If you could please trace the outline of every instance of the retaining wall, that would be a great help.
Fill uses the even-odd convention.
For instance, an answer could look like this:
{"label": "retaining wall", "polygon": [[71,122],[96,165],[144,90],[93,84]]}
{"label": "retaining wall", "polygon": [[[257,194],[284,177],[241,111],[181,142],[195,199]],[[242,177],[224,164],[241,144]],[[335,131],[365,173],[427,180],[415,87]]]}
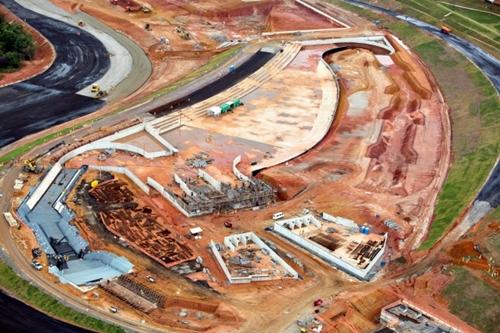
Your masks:
{"label": "retaining wall", "polygon": [[126,175],[126,176],[134,182],[141,190],[147,194],[149,194],[150,189],[149,188],[142,180],[129,169],[125,167],[111,166],[104,166],[90,165],[89,168],[92,169],[101,171],[117,173]]}
{"label": "retaining wall", "polygon": [[321,246],[311,241],[301,237],[282,225],[283,222],[274,223],[274,231],[277,233],[310,252],[314,255],[355,277],[362,280],[368,280],[372,269],[379,261],[382,257],[385,251],[387,242],[387,233],[384,237],[384,243],[383,247],[367,267],[363,270],[353,266],[333,255],[332,253]]}
{"label": "retaining wall", "polygon": [[204,180],[214,188],[219,191],[221,191],[222,187],[221,183],[211,176],[206,172],[200,169],[198,169],[198,176]]}
{"label": "retaining wall", "polygon": [[[252,242],[260,248],[265,250],[272,259],[275,262],[283,267],[292,278],[297,279],[299,274],[279,256],[253,232],[249,232],[245,233],[231,235],[224,238],[224,244],[230,251],[234,252],[240,243],[245,245],[249,242]],[[272,277],[266,274],[257,274],[244,277],[232,277],[214,242],[210,241],[210,247],[218,263],[222,269],[228,280],[231,284],[245,283],[273,280]]]}
{"label": "retaining wall", "polygon": [[248,177],[238,170],[237,166],[241,161],[241,155],[239,155],[233,160],[232,169],[233,173],[237,179],[241,180],[241,181],[253,183],[253,181]]}

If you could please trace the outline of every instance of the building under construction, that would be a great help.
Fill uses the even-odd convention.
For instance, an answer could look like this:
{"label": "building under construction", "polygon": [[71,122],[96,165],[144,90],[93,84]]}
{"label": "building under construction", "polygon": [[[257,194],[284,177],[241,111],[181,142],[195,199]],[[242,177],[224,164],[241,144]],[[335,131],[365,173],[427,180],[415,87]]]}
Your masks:
{"label": "building under construction", "polygon": [[112,178],[101,183],[88,191],[89,195],[86,199],[91,205],[106,229],[118,237],[126,241],[129,245],[137,250],[142,252],[166,267],[171,267],[184,262],[194,260],[195,258],[192,251],[188,245],[181,239],[180,235],[176,234],[167,228],[165,223],[161,223],[160,218],[153,209],[149,207],[141,206],[135,199],[133,194],[124,183]]}
{"label": "building under construction", "polygon": [[168,200],[185,215],[189,217],[203,215],[218,212],[226,212],[239,209],[260,206],[266,206],[274,200],[275,194],[273,188],[261,180],[251,177],[246,176],[237,169],[237,165],[240,161],[242,157],[238,156],[233,162],[233,172],[238,181],[232,184],[219,181],[203,170],[198,169],[197,179],[185,179],[174,173],[174,181],[180,190],[171,190],[162,188],[150,178],[148,184],[159,190],[163,195]]}

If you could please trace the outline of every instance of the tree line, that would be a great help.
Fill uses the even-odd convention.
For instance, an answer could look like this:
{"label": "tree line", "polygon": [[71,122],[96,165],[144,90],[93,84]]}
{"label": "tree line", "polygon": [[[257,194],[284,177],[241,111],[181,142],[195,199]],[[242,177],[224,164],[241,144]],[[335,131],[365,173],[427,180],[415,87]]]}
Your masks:
{"label": "tree line", "polygon": [[35,44],[32,37],[20,24],[13,22],[7,22],[4,17],[0,15],[0,70],[7,71],[18,69],[21,65],[23,60],[28,60],[32,59],[35,53]]}

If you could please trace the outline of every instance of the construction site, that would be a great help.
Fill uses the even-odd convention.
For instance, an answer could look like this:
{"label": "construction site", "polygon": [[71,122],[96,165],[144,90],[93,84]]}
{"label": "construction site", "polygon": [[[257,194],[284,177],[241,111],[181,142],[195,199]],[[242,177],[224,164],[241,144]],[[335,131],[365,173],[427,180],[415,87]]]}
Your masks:
{"label": "construction site", "polygon": [[350,220],[339,217],[333,217],[327,214],[323,214],[327,219],[321,220],[309,213],[305,215],[284,220],[274,223],[273,230],[277,233],[295,243],[320,258],[351,275],[363,280],[368,280],[375,274],[375,266],[381,262],[386,246],[386,235],[381,235],[371,234],[368,227],[364,226],[359,226]]}
{"label": "construction site", "polygon": [[265,281],[288,278],[298,278],[298,273],[257,236],[253,233],[249,232],[244,234],[237,234],[225,237],[223,244],[211,242],[210,248],[224,273],[229,283],[247,283],[257,281]]}
{"label": "construction site", "polygon": [[[442,286],[451,281],[433,268],[415,281],[391,280],[416,259],[411,254],[427,236],[436,200],[450,162],[450,126],[447,106],[430,70],[396,36],[328,2],[316,0],[198,1],[52,0],[51,7],[98,20],[131,39],[151,63],[151,74],[136,91],[120,99],[121,88],[98,85],[109,94],[101,111],[106,120],[87,123],[76,132],[44,146],[21,161],[23,171],[9,212],[22,227],[9,229],[27,258],[35,247],[47,256],[36,256],[44,267],[37,273],[72,297],[84,298],[87,306],[113,313],[111,317],[150,332],[278,332],[298,333],[419,331],[476,332],[455,317],[451,319],[412,302]],[[448,253],[449,262],[498,274],[498,267],[485,257],[477,258],[476,238]],[[453,319],[465,327],[454,331]]]}

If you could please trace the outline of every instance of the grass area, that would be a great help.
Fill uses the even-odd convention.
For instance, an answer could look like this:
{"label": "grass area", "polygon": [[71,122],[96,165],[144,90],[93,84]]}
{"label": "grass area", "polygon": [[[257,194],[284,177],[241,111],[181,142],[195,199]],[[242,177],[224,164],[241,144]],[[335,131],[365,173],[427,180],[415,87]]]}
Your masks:
{"label": "grass area", "polygon": [[441,3],[446,7],[453,11],[461,14],[479,23],[489,25],[493,25],[493,26],[499,22],[500,18],[497,14],[493,13],[484,12],[484,11],[473,10],[455,6],[451,4]]}
{"label": "grass area", "polygon": [[[381,3],[377,1],[377,5],[381,5],[397,9],[401,13],[412,16],[438,26],[443,24],[453,29],[453,33],[469,40],[474,43],[478,44],[485,49],[497,56],[500,54],[500,32],[497,26],[500,19],[491,9],[491,13],[457,7],[443,2],[432,0],[386,0]],[[462,6],[467,6],[476,1],[470,0],[468,1],[462,1]],[[487,7],[481,9],[488,11]]]}
{"label": "grass area", "polygon": [[444,290],[443,294],[449,303],[449,310],[454,314],[458,316],[468,323],[486,333],[491,333],[498,332],[498,322],[497,318],[500,317],[500,308],[498,305],[498,299],[500,299],[500,291],[471,274],[467,269],[460,267],[454,267],[452,271],[454,279]]}
{"label": "grass area", "polygon": [[126,331],[116,326],[106,323],[102,321],[76,311],[60,303],[55,299],[21,278],[7,265],[0,260],[0,287],[1,287],[15,294],[17,298],[26,303],[37,308],[54,317],[63,319],[77,325],[91,330],[108,333],[121,333]]}
{"label": "grass area", "polygon": [[418,54],[431,70],[436,78],[451,110],[450,114],[452,125],[452,161],[446,181],[439,195],[434,214],[434,219],[427,238],[419,249],[423,250],[431,248],[436,242],[450,227],[463,210],[467,207],[484,182],[500,151],[500,102],[495,89],[479,70],[464,57],[440,40],[399,20],[348,4],[339,0],[328,0],[334,4],[354,12],[370,20],[380,20],[383,25],[400,38]]}
{"label": "grass area", "polygon": [[[236,46],[218,54],[212,58],[209,62],[199,68],[188,75],[182,78],[171,85],[156,91],[144,97],[136,103],[139,104],[152,98],[164,95],[172,92],[217,68],[226,62],[234,56],[241,50],[241,46]],[[123,111],[126,108],[120,108],[102,117],[82,122],[70,127],[57,132],[48,134],[31,142],[17,148],[1,156],[0,157],[0,169],[6,164],[42,144],[49,141],[68,134],[87,125],[116,113]]]}
{"label": "grass area", "polygon": [[158,90],[142,99],[145,100],[167,94],[176,90],[183,86],[184,86],[198,78],[214,70],[219,67],[225,63],[234,56],[241,50],[242,46],[235,46],[218,54],[211,58],[209,62],[177,81],[171,85]]}

